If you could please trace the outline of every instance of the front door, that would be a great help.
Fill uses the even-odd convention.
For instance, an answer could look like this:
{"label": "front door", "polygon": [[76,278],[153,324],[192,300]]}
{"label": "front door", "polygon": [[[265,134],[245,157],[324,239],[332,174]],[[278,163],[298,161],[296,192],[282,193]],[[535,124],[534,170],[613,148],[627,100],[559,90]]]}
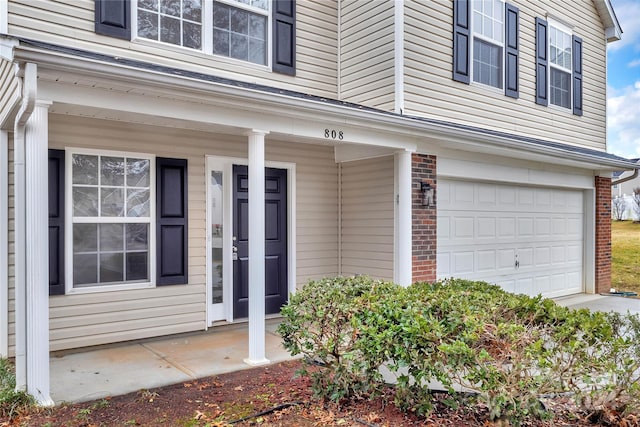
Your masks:
{"label": "front door", "polygon": [[[279,312],[282,305],[286,303],[288,298],[287,229],[287,171],[283,169],[265,168],[265,314],[274,314]],[[233,319],[248,318],[248,297],[249,293],[248,268],[248,236],[248,166],[233,165],[233,235],[232,239],[234,248],[233,263]]]}

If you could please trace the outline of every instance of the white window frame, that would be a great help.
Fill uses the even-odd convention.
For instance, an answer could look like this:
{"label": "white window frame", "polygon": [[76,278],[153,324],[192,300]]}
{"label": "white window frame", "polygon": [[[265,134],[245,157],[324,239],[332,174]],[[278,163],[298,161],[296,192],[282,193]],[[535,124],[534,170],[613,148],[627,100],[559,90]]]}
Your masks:
{"label": "white window frame", "polygon": [[[548,106],[559,111],[569,112],[573,112],[573,54],[573,30],[568,26],[547,16],[547,23],[548,27],[547,34],[547,47],[548,69],[547,74],[548,88]],[[569,60],[570,69],[554,64],[551,59],[551,31],[552,27],[566,34],[568,34],[571,39],[570,43],[571,51],[571,56]],[[564,72],[568,72],[569,76],[569,106],[565,107],[551,103],[551,69],[553,68]]]}
{"label": "white window frame", "polygon": [[[269,9],[267,10],[244,4],[236,0],[202,0],[202,49],[195,49],[170,43],[144,38],[138,36],[138,0],[131,0],[131,13],[132,41],[136,43],[157,47],[167,50],[194,55],[202,55],[206,57],[214,57],[218,60],[232,64],[263,70],[271,71],[272,67],[272,17],[273,9],[271,0],[268,0]],[[215,1],[254,13],[263,15],[267,18],[266,51],[266,64],[259,64],[247,61],[213,53],[213,4]]]}
{"label": "white window frame", "polygon": [[[77,294],[92,293],[138,289],[154,288],[156,281],[156,178],[155,155],[144,153],[100,150],[96,149],[86,149],[75,147],[65,147],[65,154],[65,237],[65,286],[66,294]],[[149,219],[132,217],[73,217],[73,182],[72,178],[73,166],[72,155],[93,155],[111,157],[122,157],[148,159],[150,163],[149,173],[150,177]],[[73,278],[73,227],[74,223],[88,223],[92,224],[101,223],[149,223],[148,259],[149,267],[149,281],[139,282],[97,285],[88,285],[81,287],[74,287]]]}
{"label": "white window frame", "polygon": [[[501,10],[502,22],[502,41],[500,42],[494,39],[487,37],[480,33],[476,32],[474,22],[475,4],[479,3],[479,0],[472,0],[470,3],[470,22],[471,42],[469,48],[470,61],[469,64],[470,82],[474,85],[479,85],[490,90],[503,94],[504,93],[505,79],[505,24],[505,13],[506,4],[505,0],[498,0],[502,6]],[[474,63],[475,59],[474,52],[474,41],[476,37],[482,41],[501,48],[501,87],[496,87],[474,80]],[[492,17],[492,23],[495,18],[496,17]]]}

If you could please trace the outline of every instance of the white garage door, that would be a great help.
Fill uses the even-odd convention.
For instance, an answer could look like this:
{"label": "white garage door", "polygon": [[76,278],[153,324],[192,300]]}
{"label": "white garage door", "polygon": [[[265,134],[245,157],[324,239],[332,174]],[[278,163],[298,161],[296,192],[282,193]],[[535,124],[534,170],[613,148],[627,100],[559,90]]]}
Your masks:
{"label": "white garage door", "polygon": [[437,260],[438,278],[458,277],[495,283],[512,292],[553,297],[583,292],[583,195],[581,191],[550,188],[540,188],[442,179],[438,180],[437,193],[438,217],[438,251]]}

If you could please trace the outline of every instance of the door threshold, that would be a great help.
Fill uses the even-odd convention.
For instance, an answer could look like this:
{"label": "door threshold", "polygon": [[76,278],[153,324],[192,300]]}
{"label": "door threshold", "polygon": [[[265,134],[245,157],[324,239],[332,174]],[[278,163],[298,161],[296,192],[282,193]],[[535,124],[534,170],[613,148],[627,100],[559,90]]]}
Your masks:
{"label": "door threshold", "polygon": [[[225,326],[238,325],[247,324],[249,320],[248,318],[241,318],[239,319],[235,319],[232,321],[221,320],[212,322],[209,326],[209,328],[212,328]],[[267,315],[265,317],[265,321],[280,321],[283,317],[280,313]]]}

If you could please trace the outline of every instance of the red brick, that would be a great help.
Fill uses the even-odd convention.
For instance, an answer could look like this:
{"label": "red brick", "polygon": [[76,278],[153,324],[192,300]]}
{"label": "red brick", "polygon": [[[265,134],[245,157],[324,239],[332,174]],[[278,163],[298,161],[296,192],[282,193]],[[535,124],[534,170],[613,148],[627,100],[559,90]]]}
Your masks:
{"label": "red brick", "polygon": [[597,293],[610,291],[611,285],[611,178],[595,177],[596,203],[595,258],[595,290]]}
{"label": "red brick", "polygon": [[[436,203],[437,196],[436,157],[422,154],[412,154],[412,161],[412,260],[413,264],[412,271],[413,281],[436,281],[436,263],[437,239],[436,235],[437,219]],[[429,207],[422,206],[422,195],[420,189],[420,182],[429,183],[434,190],[434,203]]]}

